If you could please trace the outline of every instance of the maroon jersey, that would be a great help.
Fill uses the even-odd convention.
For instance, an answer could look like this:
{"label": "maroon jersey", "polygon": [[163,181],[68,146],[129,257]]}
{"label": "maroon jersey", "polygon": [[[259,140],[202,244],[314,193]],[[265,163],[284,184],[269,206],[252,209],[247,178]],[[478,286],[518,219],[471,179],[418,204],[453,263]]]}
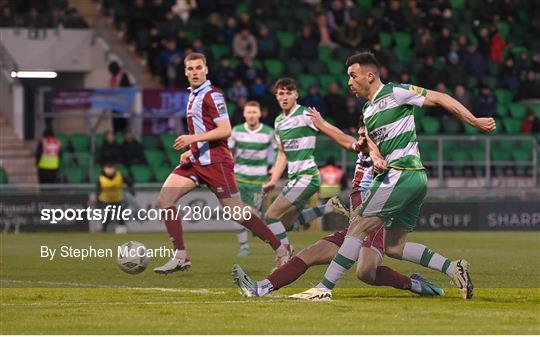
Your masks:
{"label": "maroon jersey", "polygon": [[[216,122],[220,120],[229,119],[224,96],[218,89],[214,88],[208,80],[196,89],[189,88],[191,92],[189,96],[187,110],[187,118],[189,134],[201,134],[217,128]],[[233,163],[233,159],[227,143],[227,138],[218,140],[198,142],[190,144],[193,157],[195,164],[199,164],[204,166],[214,163]]]}

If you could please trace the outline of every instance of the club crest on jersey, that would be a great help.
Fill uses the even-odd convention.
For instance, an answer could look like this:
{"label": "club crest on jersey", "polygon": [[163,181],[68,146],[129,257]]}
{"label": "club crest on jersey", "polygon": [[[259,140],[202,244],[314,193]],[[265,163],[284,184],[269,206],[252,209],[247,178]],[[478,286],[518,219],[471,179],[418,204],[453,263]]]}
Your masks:
{"label": "club crest on jersey", "polygon": [[383,99],[379,101],[378,104],[378,108],[381,110],[386,108],[387,104],[387,103],[386,99]]}
{"label": "club crest on jersey", "polygon": [[419,95],[423,95],[422,94],[423,89],[419,87],[412,85],[410,85],[409,88],[410,91],[414,92]]}
{"label": "club crest on jersey", "polygon": [[225,103],[219,103],[218,105],[217,103],[217,108],[219,115],[222,115],[227,114],[227,109]]}

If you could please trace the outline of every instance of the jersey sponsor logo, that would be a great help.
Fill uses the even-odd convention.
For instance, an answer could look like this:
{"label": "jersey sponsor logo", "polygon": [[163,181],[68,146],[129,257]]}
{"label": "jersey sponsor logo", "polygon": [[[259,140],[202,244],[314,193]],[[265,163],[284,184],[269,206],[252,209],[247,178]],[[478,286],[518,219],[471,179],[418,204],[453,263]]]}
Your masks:
{"label": "jersey sponsor logo", "polygon": [[423,89],[423,88],[412,85],[410,85],[409,88],[410,91],[414,92],[419,95],[422,95]]}
{"label": "jersey sponsor logo", "polygon": [[283,146],[288,150],[295,150],[299,148],[299,141],[296,139],[290,139],[292,140],[287,140],[283,142]]}
{"label": "jersey sponsor logo", "polygon": [[370,133],[370,136],[373,141],[378,144],[379,143],[383,140],[384,140],[387,134],[386,129],[387,128],[382,127]]}

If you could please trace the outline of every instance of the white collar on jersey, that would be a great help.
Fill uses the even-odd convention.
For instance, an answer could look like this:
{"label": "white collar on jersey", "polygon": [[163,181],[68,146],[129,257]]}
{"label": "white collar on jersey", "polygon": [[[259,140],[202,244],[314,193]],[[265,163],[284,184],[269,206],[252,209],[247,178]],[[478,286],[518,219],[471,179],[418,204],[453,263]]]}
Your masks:
{"label": "white collar on jersey", "polygon": [[212,85],[211,84],[210,80],[207,80],[204,82],[198,87],[194,89],[190,86],[188,89],[195,95],[197,95],[199,92],[208,87]]}
{"label": "white collar on jersey", "polygon": [[285,114],[283,111],[283,113],[285,117],[286,118],[287,118],[296,112],[297,109],[301,107],[300,106],[299,104],[296,104],[294,108],[293,106],[293,110],[292,108],[289,114]]}
{"label": "white collar on jersey", "polygon": [[386,84],[382,83],[373,96],[370,102],[371,103],[373,103],[375,99],[385,85]]}
{"label": "white collar on jersey", "polygon": [[250,129],[247,123],[244,123],[244,126],[247,131],[247,132],[252,133],[257,133],[263,128],[263,124],[261,122],[259,126],[260,127],[258,127],[254,130]]}

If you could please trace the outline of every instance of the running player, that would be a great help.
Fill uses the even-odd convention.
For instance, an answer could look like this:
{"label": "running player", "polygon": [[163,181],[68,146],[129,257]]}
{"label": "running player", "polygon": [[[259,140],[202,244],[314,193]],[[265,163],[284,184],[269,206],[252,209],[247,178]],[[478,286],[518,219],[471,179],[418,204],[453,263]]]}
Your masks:
{"label": "running player", "polygon": [[[263,296],[295,281],[310,267],[314,265],[329,264],[337,253],[347,234],[347,228],[325,237],[303,250],[284,265],[274,271],[264,280],[255,282],[245,273],[239,265],[233,266],[233,281],[239,288],[242,294],[249,297],[256,296]],[[386,266],[381,266],[384,254],[383,243],[383,234],[382,225],[376,230],[371,232],[364,240],[360,253],[358,264],[362,266],[357,272],[357,277],[365,283],[376,286],[389,286],[399,289],[408,290],[421,295],[444,295],[444,291],[438,286],[427,281],[416,273],[408,277]],[[368,189],[373,176],[372,164],[368,157],[359,152],[352,184],[350,199],[351,211],[357,208],[361,203],[362,198]],[[357,142],[350,136],[333,127],[327,123],[317,123],[323,120],[317,112],[313,123],[323,132],[336,141],[344,148],[354,150]],[[328,300],[332,297],[324,294],[319,300]],[[298,297],[296,294],[290,297]]]}
{"label": "running player", "polygon": [[[243,204],[240,198],[233,171],[233,159],[227,144],[227,139],[231,133],[231,128],[223,94],[211,85],[207,78],[208,71],[205,55],[198,53],[192,53],[187,55],[184,61],[185,73],[190,85],[190,92],[187,108],[189,134],[179,136],[176,140],[173,147],[179,150],[190,145],[190,150],[183,153],[180,158],[181,162],[166,179],[158,197],[158,205],[162,210],[166,210],[164,222],[176,250],[175,256],[163,266],[154,269],[155,272],[164,274],[187,269],[191,264],[185,248],[181,220],[176,207],[176,202],[184,195],[190,192],[200,184],[206,184],[218,199],[222,206],[228,206],[230,210],[248,207]],[[290,249],[288,245],[282,244],[272,233],[251,207],[249,211],[237,213],[237,222],[248,228],[258,237],[269,244],[276,251],[278,263],[284,263],[290,259]]]}
{"label": "running player", "polygon": [[406,245],[407,234],[414,229],[427,189],[427,176],[421,162],[416,135],[413,110],[415,106],[439,106],[451,112],[459,119],[485,132],[492,132],[496,126],[493,118],[477,118],[465,107],[449,95],[405,84],[383,84],[380,79],[380,65],[372,53],[365,52],[352,55],[347,61],[350,90],[358,97],[369,99],[363,108],[363,113],[366,130],[362,151],[368,152],[374,163],[376,175],[357,214],[353,215],[348,230],[348,234],[334,259],[328,268],[324,277],[318,285],[300,294],[301,298],[314,300],[331,297],[331,291],[336,283],[358,258],[363,239],[372,231],[382,225],[384,226],[384,250],[390,256],[422,264],[453,276],[454,283],[458,286],[463,297],[469,300],[473,295],[473,285],[469,275],[469,263],[463,260],[451,262],[423,245],[417,244]]}
{"label": "running player", "polygon": [[[250,101],[245,104],[243,115],[245,119],[245,123],[238,125],[233,128],[231,136],[228,142],[229,147],[233,153],[235,162],[234,167],[235,177],[239,187],[242,201],[260,212],[262,201],[262,186],[268,179],[268,166],[270,165],[269,154],[274,150],[274,133],[272,128],[264,124],[260,123],[261,113],[260,104],[255,101]],[[245,256],[249,254],[248,233],[247,229],[243,226],[237,225],[237,237],[240,247],[238,256]]]}
{"label": "running player", "polygon": [[[310,198],[320,190],[320,178],[318,169],[314,159],[317,130],[307,113],[309,109],[297,103],[298,93],[296,81],[290,78],[281,78],[274,84],[274,93],[282,111],[275,121],[275,136],[279,149],[270,180],[262,186],[265,193],[273,189],[281,177],[286,167],[288,167],[288,183],[268,209],[265,215],[266,222],[271,230],[280,240],[284,245],[289,245],[289,243],[284,224],[289,224],[299,217],[300,211]],[[327,205],[317,207],[317,211],[310,209],[303,212],[302,221],[308,221],[323,214],[334,210],[334,206],[338,206],[337,198],[333,198]],[[278,267],[282,265],[278,263]]]}

